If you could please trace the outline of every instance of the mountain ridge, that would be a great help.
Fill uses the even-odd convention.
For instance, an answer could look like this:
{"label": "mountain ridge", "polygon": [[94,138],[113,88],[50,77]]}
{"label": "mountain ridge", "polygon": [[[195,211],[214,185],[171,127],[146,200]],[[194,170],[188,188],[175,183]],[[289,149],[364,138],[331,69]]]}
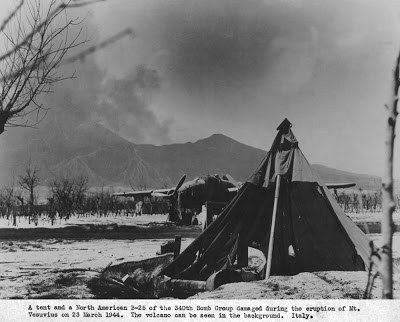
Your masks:
{"label": "mountain ridge", "polygon": [[[166,145],[138,144],[126,140],[97,122],[78,125],[71,129],[61,129],[53,136],[43,135],[39,132],[9,149],[2,161],[1,168],[18,174],[22,174],[29,158],[39,166],[43,184],[48,186],[55,176],[63,175],[70,176],[82,174],[88,177],[90,186],[109,186],[141,189],[173,187],[183,174],[187,174],[187,179],[191,179],[197,176],[211,174],[229,174],[239,181],[244,181],[249,178],[252,173],[266,155],[266,151],[241,143],[221,133],[217,133],[194,142],[176,143]],[[356,182],[358,188],[365,190],[379,190],[381,182],[379,177],[339,170],[322,165],[312,165],[317,171],[323,180],[330,183],[347,182]]]}

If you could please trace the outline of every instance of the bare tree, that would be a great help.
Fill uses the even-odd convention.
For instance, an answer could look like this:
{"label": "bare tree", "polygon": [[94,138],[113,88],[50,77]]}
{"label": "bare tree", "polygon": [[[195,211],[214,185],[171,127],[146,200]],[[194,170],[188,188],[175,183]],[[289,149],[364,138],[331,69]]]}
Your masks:
{"label": "bare tree", "polygon": [[8,220],[11,215],[13,216],[12,220],[13,224],[13,226],[17,226],[16,218],[17,214],[16,209],[16,200],[18,197],[18,192],[17,194],[14,184],[14,180],[12,183],[6,186],[2,189],[0,191],[0,202],[1,212],[2,216],[7,218]]}
{"label": "bare tree", "polygon": [[[43,3],[38,0],[28,1],[25,6],[25,1],[21,0],[20,3],[1,26],[4,45],[4,51],[0,56],[0,75],[2,80],[0,98],[0,134],[4,132],[4,126],[33,126],[42,119],[47,110],[37,100],[41,93],[49,93],[51,85],[63,79],[72,77],[73,75],[64,76],[56,71],[61,61],[69,50],[81,44],[78,40],[79,34],[70,40],[68,38],[68,28],[79,22],[75,19],[69,19],[65,13],[69,3],[65,4],[61,2],[57,4],[55,0],[51,0],[47,8],[43,8]],[[30,114],[33,114],[34,118],[29,119]],[[63,23],[59,24],[62,18]]]}
{"label": "bare tree", "polygon": [[80,59],[113,42],[126,35],[131,33],[130,28],[112,37],[105,41],[69,57],[66,57],[67,53],[87,42],[81,35],[82,29],[72,32],[73,27],[81,24],[82,20],[78,18],[69,18],[70,9],[89,5],[103,0],[21,0],[0,25],[0,46],[4,47],[0,52],[0,134],[4,132],[5,127],[25,126],[32,127],[42,120],[48,109],[39,102],[40,95],[49,93],[53,84],[69,78],[74,78],[73,74],[64,74],[57,68],[62,65]]}
{"label": "bare tree", "polygon": [[53,203],[55,207],[56,207],[61,218],[68,219],[73,213],[75,211],[83,208],[83,204],[84,200],[88,187],[88,178],[82,175],[78,177],[61,177],[57,178],[51,183],[50,188],[52,193]]}
{"label": "bare tree", "polygon": [[[40,185],[39,168],[36,166],[32,166],[30,159],[25,169],[24,175],[19,176],[18,183],[22,189],[28,192],[29,196],[29,210],[28,214],[29,218],[29,224],[31,217],[34,218],[35,223],[37,226],[37,220],[35,212],[35,206],[36,188]],[[23,203],[23,200],[20,202]]]}
{"label": "bare tree", "polygon": [[393,165],[394,147],[396,120],[398,112],[397,107],[400,82],[400,51],[399,51],[393,75],[392,94],[391,92],[390,103],[386,106],[388,114],[386,126],[385,151],[385,167],[384,176],[382,182],[382,208],[383,212],[382,221],[382,242],[381,268],[380,270],[382,281],[383,292],[382,297],[388,299],[393,298],[393,267],[392,250],[393,228],[393,213],[396,206],[393,194]]}

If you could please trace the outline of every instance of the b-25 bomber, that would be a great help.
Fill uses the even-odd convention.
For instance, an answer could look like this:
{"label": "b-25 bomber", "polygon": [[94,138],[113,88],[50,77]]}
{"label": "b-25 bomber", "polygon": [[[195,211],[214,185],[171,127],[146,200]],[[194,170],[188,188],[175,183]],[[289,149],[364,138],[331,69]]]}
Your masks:
{"label": "b-25 bomber", "polygon": [[[186,175],[182,176],[175,187],[167,189],[160,189],[114,193],[113,196],[140,198],[148,197],[167,198],[169,202],[169,220],[184,225],[190,225],[194,216],[198,215],[201,211],[203,206],[206,202],[229,203],[241,186],[241,183],[236,181],[228,174],[221,176],[216,174],[197,177],[192,180],[185,182]],[[329,183],[325,185],[330,189],[335,189],[354,187],[355,183]]]}
{"label": "b-25 bomber", "polygon": [[235,180],[228,174],[221,177],[218,175],[208,175],[194,178],[193,180],[185,182],[186,175],[183,175],[175,187],[168,189],[160,189],[114,193],[113,196],[132,197],[137,198],[150,197],[167,198],[170,204],[169,211],[169,221],[178,222],[184,225],[190,225],[193,217],[200,213],[205,202],[215,202],[228,203],[236,193],[240,187],[240,183]]}

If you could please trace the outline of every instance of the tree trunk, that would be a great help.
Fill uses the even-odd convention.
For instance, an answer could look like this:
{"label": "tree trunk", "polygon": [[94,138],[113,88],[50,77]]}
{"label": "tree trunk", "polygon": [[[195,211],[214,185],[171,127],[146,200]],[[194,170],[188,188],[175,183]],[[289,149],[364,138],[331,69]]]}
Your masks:
{"label": "tree trunk", "polygon": [[8,113],[4,111],[0,111],[0,136],[5,130],[5,126],[9,117],[9,113]]}
{"label": "tree trunk", "polygon": [[388,111],[388,117],[386,126],[385,151],[385,165],[384,176],[382,182],[382,202],[383,214],[381,227],[382,233],[382,242],[383,240],[381,263],[382,293],[382,297],[386,299],[393,299],[393,277],[392,250],[393,220],[392,216],[395,209],[395,204],[393,194],[393,157],[395,133],[396,119],[398,113],[397,108],[399,84],[399,75],[400,51],[399,51],[394,72],[392,95],[390,103],[387,107]]}

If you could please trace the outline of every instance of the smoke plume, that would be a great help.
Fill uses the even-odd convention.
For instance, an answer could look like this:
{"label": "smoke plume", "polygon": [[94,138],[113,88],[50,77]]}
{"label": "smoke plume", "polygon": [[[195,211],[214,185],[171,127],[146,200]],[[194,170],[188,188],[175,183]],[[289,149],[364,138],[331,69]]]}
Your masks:
{"label": "smoke plume", "polygon": [[169,121],[160,121],[151,109],[152,97],[157,94],[161,86],[161,80],[157,71],[144,65],[135,66],[127,75],[119,78],[106,78],[105,74],[96,63],[94,59],[87,59],[84,63],[80,63],[75,66],[76,72],[76,78],[72,80],[67,80],[54,89],[54,93],[44,98],[44,105],[51,108],[44,122],[40,126],[40,132],[48,136],[53,132],[62,129],[67,132],[82,124],[95,122],[100,124],[124,138],[136,143],[169,143]]}

